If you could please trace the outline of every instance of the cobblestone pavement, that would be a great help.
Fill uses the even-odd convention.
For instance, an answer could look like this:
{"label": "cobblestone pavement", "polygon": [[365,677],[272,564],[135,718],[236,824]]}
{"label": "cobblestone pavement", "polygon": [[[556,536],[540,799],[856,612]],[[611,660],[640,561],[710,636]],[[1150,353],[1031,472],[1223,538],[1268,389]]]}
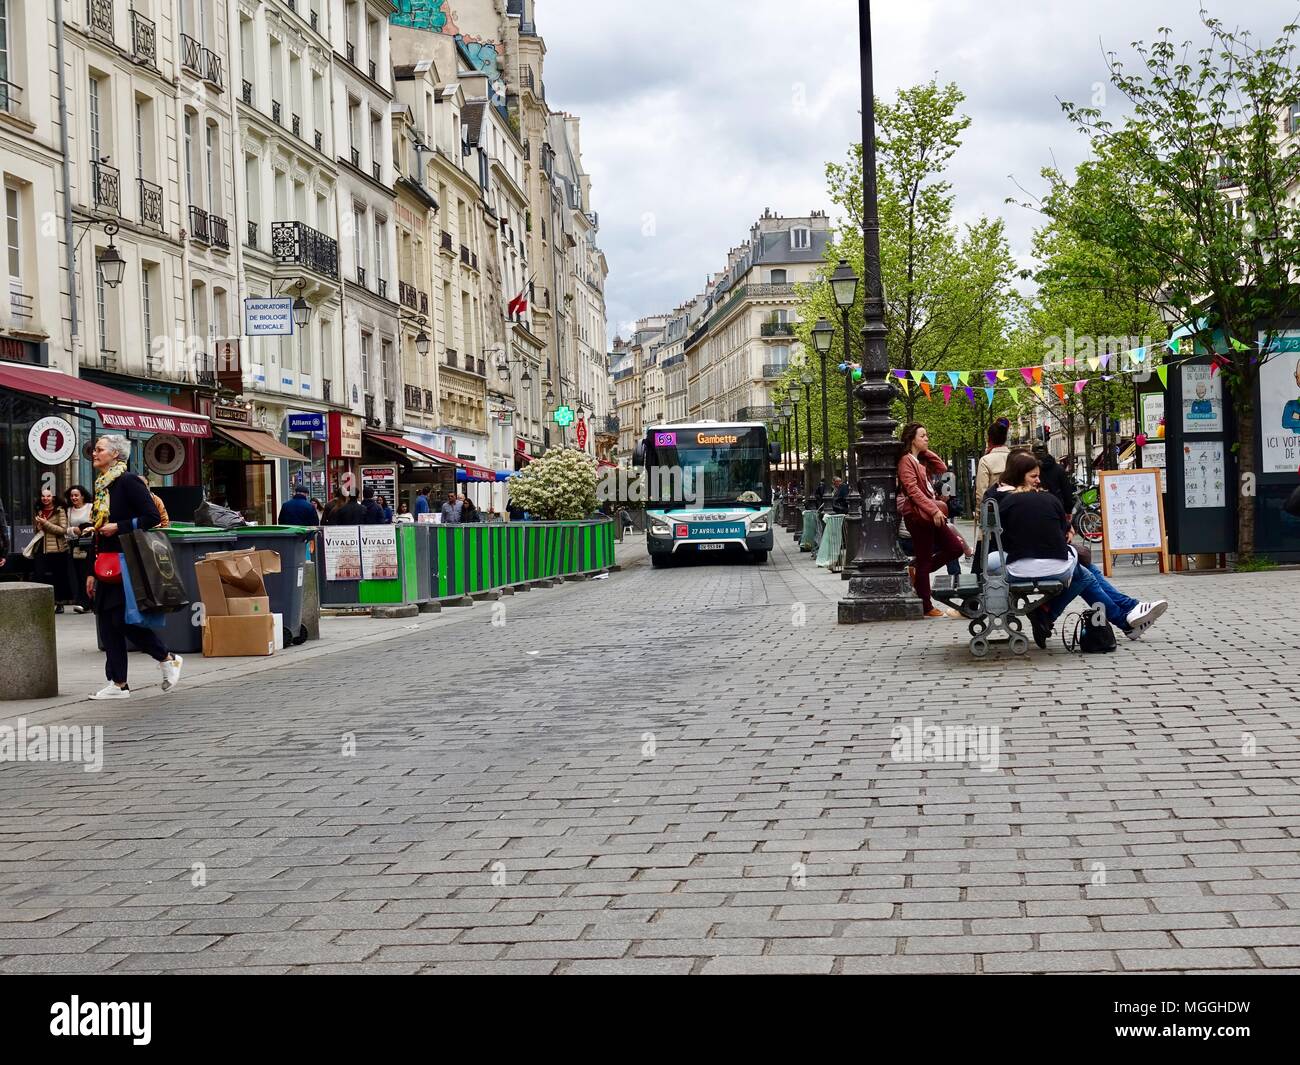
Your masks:
{"label": "cobblestone pavement", "polygon": [[[0,765],[0,972],[751,972],[944,973],[1300,970],[1300,713],[1297,709],[1300,574],[1115,578],[1138,597],[1167,596],[1172,609],[1143,642],[1084,660],[1062,650],[972,660],[959,621],[840,627],[833,622],[841,580],[815,568],[784,539],[767,567],[718,564],[654,571],[641,560],[609,579],[540,590],[463,610],[451,624],[257,674],[122,705],[61,707],[60,723],[105,726],[104,769],[34,762]],[[999,766],[893,760],[891,729],[920,717],[925,724],[999,727]]]}

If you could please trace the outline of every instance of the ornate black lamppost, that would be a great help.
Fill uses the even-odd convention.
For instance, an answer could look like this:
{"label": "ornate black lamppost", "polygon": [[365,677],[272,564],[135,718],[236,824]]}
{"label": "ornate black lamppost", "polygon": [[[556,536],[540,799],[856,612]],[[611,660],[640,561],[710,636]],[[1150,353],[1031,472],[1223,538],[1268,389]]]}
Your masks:
{"label": "ornate black lamppost", "polygon": [[804,471],[804,500],[811,499],[813,492],[813,486],[811,481],[812,467],[813,438],[811,420],[811,400],[812,390],[815,380],[811,372],[805,368],[799,380],[803,387],[805,403],[805,418],[808,453]]}
{"label": "ornate black lamppost", "polygon": [[864,409],[855,448],[862,489],[858,551],[849,565],[848,595],[838,602],[838,622],[849,623],[921,617],[921,602],[909,588],[904,559],[897,545],[897,517],[895,512],[896,468],[900,445],[894,436],[897,425],[889,413],[894,391],[885,380],[888,370],[879,242],[870,13],[870,0],[859,0],[859,19],[863,153],[864,242],[866,275],[863,376],[855,392]]}
{"label": "ornate black lamppost", "polygon": [[821,363],[822,459],[821,465],[822,483],[829,487],[832,473],[828,441],[827,358],[834,340],[834,328],[825,318],[820,318],[812,330],[814,346]]}

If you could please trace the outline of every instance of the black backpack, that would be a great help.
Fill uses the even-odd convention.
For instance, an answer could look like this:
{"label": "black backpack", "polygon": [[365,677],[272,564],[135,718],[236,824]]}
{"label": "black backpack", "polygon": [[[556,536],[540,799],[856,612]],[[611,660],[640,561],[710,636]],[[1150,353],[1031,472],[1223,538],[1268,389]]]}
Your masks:
{"label": "black backpack", "polygon": [[1117,650],[1117,643],[1113,627],[1106,621],[1097,624],[1092,621],[1092,611],[1071,615],[1075,620],[1072,628],[1068,623],[1063,626],[1062,635],[1063,644],[1070,651],[1084,654],[1107,653]]}

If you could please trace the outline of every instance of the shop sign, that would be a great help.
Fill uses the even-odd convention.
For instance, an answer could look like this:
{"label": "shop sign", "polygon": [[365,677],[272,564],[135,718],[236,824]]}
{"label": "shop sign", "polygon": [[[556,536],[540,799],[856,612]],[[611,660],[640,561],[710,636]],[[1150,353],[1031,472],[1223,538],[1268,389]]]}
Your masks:
{"label": "shop sign", "polygon": [[579,449],[585,449],[588,435],[586,420],[581,418],[577,421],[576,428],[576,436]]}
{"label": "shop sign", "polygon": [[180,438],[169,434],[156,434],[147,441],[144,447],[144,459],[147,466],[152,472],[162,476],[174,474],[184,465],[186,454],[185,446]]}
{"label": "shop sign", "polygon": [[383,496],[387,504],[396,510],[398,479],[396,465],[363,465],[359,468],[363,499],[366,489],[373,489],[375,496]]}
{"label": "shop sign", "polygon": [[328,435],[328,450],[330,458],[359,458],[362,453],[362,424],[359,416],[330,411]]}
{"label": "shop sign", "polygon": [[249,409],[240,405],[217,402],[213,409],[213,418],[217,423],[245,427],[252,427],[252,415]]}
{"label": "shop sign", "polygon": [[14,362],[29,365],[44,366],[48,365],[47,345],[20,340],[10,337],[0,336],[0,361]]}
{"label": "shop sign", "polygon": [[76,431],[67,420],[56,416],[49,416],[36,421],[30,429],[28,439],[30,452],[37,461],[46,465],[59,465],[75,453],[77,445]]}
{"label": "shop sign", "polygon": [[244,302],[244,336],[266,336],[293,335],[292,297],[284,297],[246,298]]}
{"label": "shop sign", "polygon": [[98,412],[100,420],[106,428],[121,430],[155,433],[165,433],[181,437],[206,438],[212,434],[208,420],[182,414],[172,415],[145,413],[99,408]]}
{"label": "shop sign", "polygon": [[290,411],[288,415],[288,433],[304,433],[311,434],[325,432],[325,415],[320,412],[296,412]]}

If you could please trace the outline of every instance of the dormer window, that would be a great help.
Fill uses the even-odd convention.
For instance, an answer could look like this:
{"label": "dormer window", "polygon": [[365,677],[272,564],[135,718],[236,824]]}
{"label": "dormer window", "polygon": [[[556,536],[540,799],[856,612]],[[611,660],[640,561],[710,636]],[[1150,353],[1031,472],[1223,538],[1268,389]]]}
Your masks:
{"label": "dormer window", "polygon": [[775,284],[783,284],[787,283],[787,272],[783,269],[774,269],[770,271],[770,283]]}
{"label": "dormer window", "polygon": [[808,227],[793,227],[790,231],[791,249],[809,249],[811,232]]}

